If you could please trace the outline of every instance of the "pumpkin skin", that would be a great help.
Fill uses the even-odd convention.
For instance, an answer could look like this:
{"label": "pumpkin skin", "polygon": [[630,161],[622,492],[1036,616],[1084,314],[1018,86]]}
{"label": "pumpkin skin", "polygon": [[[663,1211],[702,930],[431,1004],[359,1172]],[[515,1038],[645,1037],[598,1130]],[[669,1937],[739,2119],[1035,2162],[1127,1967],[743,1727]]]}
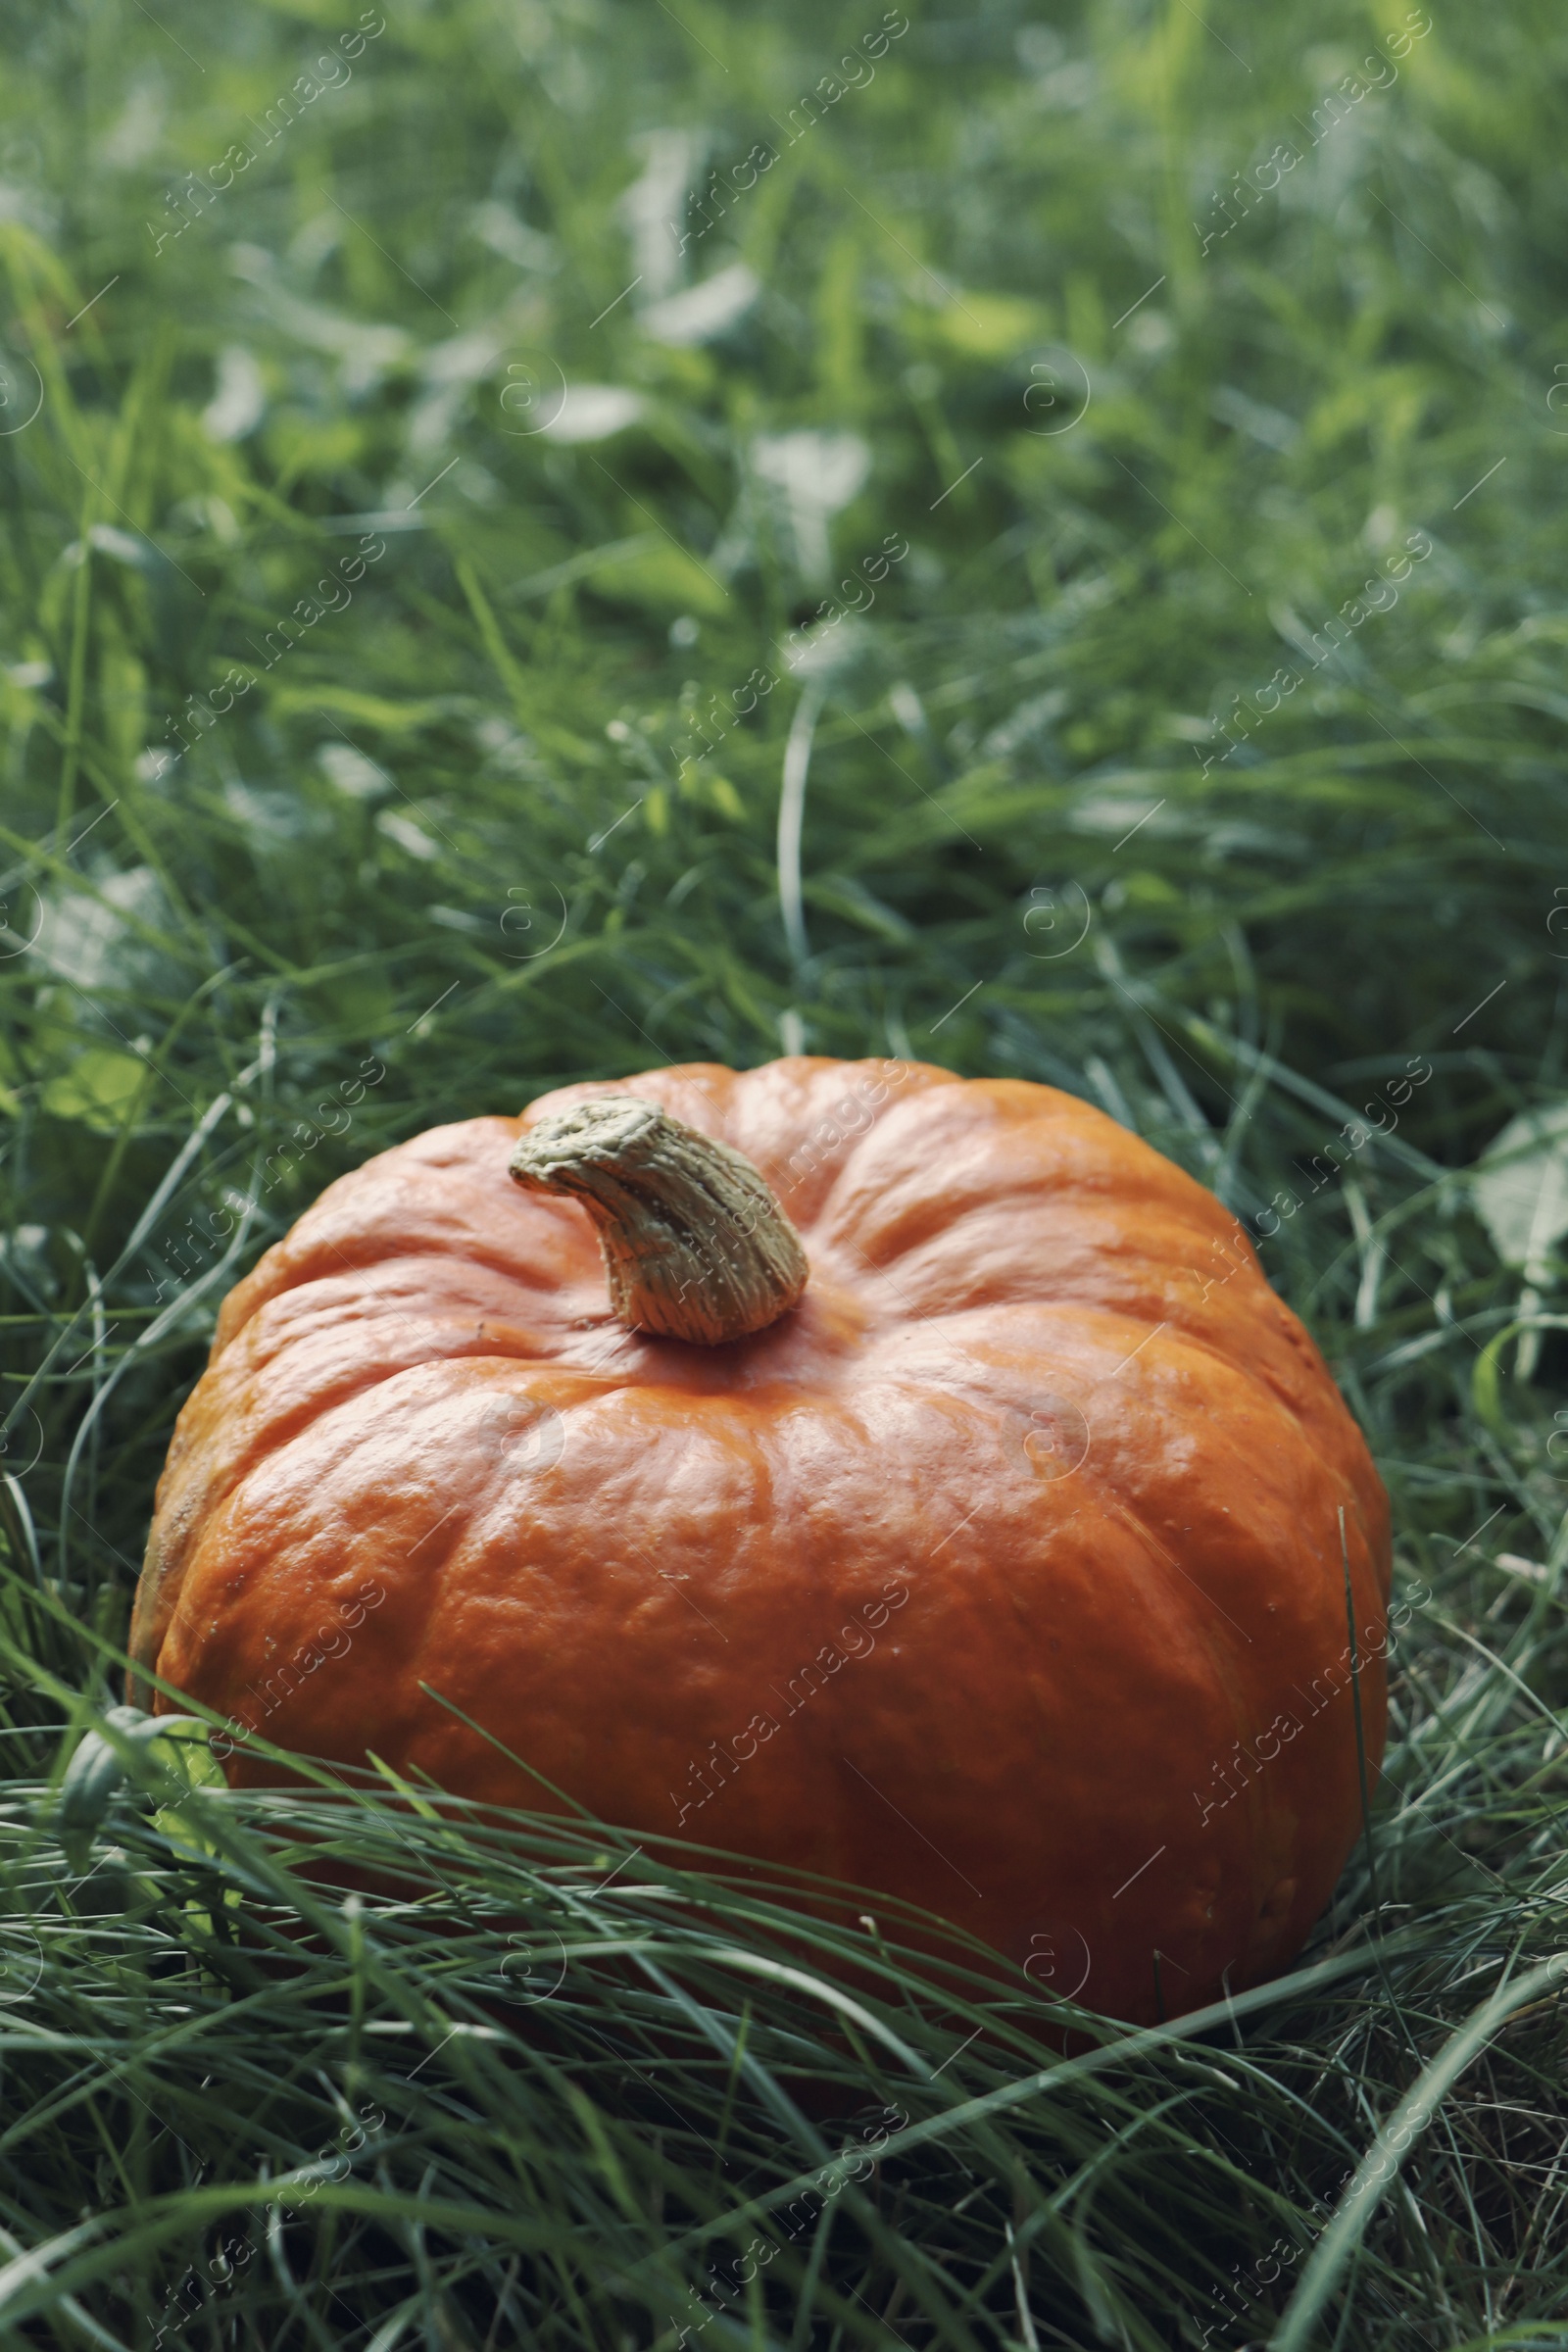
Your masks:
{"label": "pumpkin skin", "polygon": [[[1361,1824],[1340,1511],[1353,1593],[1368,1761],[1382,1755],[1390,1544],[1385,1490],[1320,1355],[1219,1201],[1144,1143],[1075,1097],[1028,1082],[961,1079],[929,1065],[792,1057],[741,1073],[701,1063],[549,1094],[519,1119],[479,1118],[419,1135],[333,1184],[223,1302],[208,1369],[180,1415],[161,1483],[132,1629],[131,1656],[245,1732],[354,1766],[370,1750],[475,1799],[542,1810],[547,1792],[419,1688],[430,1685],[541,1775],[604,1819],[890,1891],[971,1930],[1038,1988],[1136,2022],[1196,2007],[1287,1966],[1329,1896]],[[578,1201],[520,1191],[506,1171],[520,1131],[553,1111],[633,1094],[748,1155],[805,1241],[811,1276],[800,1305],[756,1336],[710,1348],[625,1331],[610,1312],[595,1227]],[[236,1749],[235,1783],[276,1776]]]}

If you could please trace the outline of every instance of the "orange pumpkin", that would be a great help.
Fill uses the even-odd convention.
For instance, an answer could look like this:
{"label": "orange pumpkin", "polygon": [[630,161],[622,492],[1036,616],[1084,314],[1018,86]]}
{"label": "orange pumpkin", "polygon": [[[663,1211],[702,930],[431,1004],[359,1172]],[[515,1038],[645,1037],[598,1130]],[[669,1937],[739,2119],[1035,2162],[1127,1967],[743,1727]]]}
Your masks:
{"label": "orange pumpkin", "polygon": [[[1233,1216],[1197,1183],[1085,1102],[1034,1083],[962,1079],[928,1065],[793,1057],[745,1072],[701,1063],[547,1095],[518,1119],[479,1118],[419,1135],[333,1184],[224,1301],[208,1369],[180,1417],[162,1481],[132,1628],[132,1657],[228,1720],[235,1781],[267,1777],[245,1734],[358,1765],[368,1750],[477,1799],[536,1809],[549,1798],[502,1748],[606,1819],[886,1889],[966,1926],[1039,1987],[1133,2020],[1193,2007],[1285,1966],[1328,1897],[1361,1825],[1354,1707],[1373,1767],[1382,1749],[1389,1549],[1387,1499],[1363,1443],[1309,1337],[1268,1286]],[[494,1735],[483,1740],[424,1686]]]}

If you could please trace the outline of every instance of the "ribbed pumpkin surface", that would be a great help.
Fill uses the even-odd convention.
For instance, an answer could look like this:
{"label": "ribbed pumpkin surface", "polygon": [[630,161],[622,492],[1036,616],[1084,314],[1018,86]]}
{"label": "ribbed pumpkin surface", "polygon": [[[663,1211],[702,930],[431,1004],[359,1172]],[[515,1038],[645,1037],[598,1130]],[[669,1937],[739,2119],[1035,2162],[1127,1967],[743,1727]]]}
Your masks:
{"label": "ribbed pumpkin surface", "polygon": [[[376,1753],[473,1796],[541,1809],[542,1788],[422,1691],[432,1686],[543,1776],[606,1818],[891,1890],[971,1928],[1038,1985],[1133,2019],[1190,2008],[1286,1965],[1329,1894],[1361,1824],[1339,1512],[1349,1544],[1368,1755],[1382,1752],[1389,1538],[1385,1493],[1321,1357],[1216,1200],[1147,1146],[1075,1097],[1020,1081],[964,1081],[931,1066],[792,1058],[744,1073],[696,1064],[544,1097],[523,1119],[482,1118],[425,1133],[335,1183],[224,1301],[208,1370],[181,1415],[156,1503],[132,1653],[245,1731],[352,1764]],[[653,1101],[755,1161],[805,1240],[811,1277],[800,1306],[755,1338],[712,1348],[629,1335],[611,1318],[595,1231],[576,1202],[519,1192],[506,1168],[521,1126],[580,1099],[620,1091]]]}

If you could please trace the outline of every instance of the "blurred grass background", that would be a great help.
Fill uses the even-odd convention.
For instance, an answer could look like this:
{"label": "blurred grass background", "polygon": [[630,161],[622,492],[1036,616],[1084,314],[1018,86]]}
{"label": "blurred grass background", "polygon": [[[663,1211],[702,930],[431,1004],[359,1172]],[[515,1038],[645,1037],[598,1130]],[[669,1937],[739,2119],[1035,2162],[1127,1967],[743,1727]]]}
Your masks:
{"label": "blurred grass background", "polygon": [[[479,0],[346,6],[11,2],[0,111],[0,636],[6,1602],[0,2333],[18,2344],[544,2345],[1565,2345],[1564,2035],[1540,1967],[1562,1936],[1564,1366],[1565,555],[1555,500],[1568,448],[1564,24],[1543,0],[1487,9],[980,4],[964,12]],[[1395,1497],[1400,1588],[1413,1596],[1373,1828],[1297,1979],[1224,2020],[1130,2049],[1085,2018],[1064,2061],[1037,1987],[962,2000],[846,1916],[821,1956],[855,1955],[859,2015],[776,1973],[802,1932],[714,1865],[627,1855],[612,1836],[365,1804],[337,1834],[346,1870],[403,1852],[399,1891],[331,1902],[298,1867],[309,1799],[223,1798],[177,1746],[105,1721],[158,1466],[224,1289],[330,1177],[395,1139],[585,1076],[806,1049],[1048,1080],[1096,1099],[1231,1201],[1346,1385]],[[1323,2226],[1381,2127],[1490,2001],[1476,2050],[1387,2183]],[[789,2228],[798,2182],[881,2117],[904,2138]]]}

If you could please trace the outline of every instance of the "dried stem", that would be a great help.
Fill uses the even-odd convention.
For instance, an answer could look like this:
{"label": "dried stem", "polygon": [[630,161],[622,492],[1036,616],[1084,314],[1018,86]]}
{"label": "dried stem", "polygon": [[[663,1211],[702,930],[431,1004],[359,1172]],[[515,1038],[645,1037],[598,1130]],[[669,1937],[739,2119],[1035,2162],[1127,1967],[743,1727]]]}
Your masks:
{"label": "dried stem", "polygon": [[796,1304],[808,1281],[808,1263],[799,1237],[759,1171],[742,1154],[638,1098],[617,1095],[544,1119],[523,1134],[509,1165],[514,1180],[528,1189],[570,1194],[580,1200],[599,1228],[612,1306],[629,1330],[705,1345],[718,1345],[760,1331]]}

